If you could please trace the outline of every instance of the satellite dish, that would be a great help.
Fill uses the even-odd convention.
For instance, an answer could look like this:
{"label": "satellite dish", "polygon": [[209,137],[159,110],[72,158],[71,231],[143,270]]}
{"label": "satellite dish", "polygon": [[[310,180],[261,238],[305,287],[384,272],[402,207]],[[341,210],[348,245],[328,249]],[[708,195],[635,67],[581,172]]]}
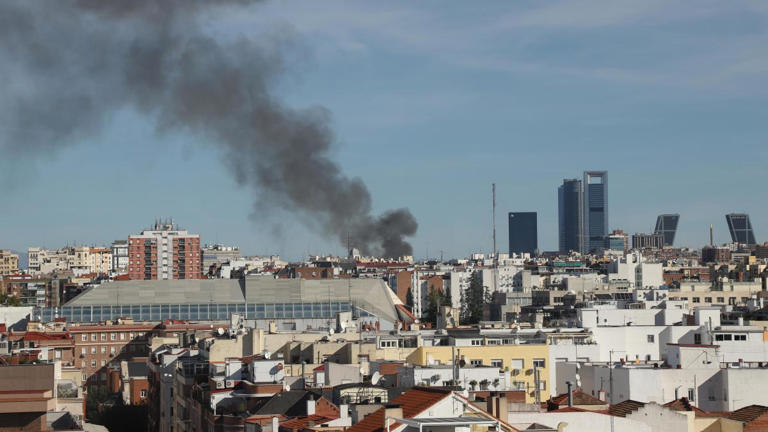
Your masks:
{"label": "satellite dish", "polygon": [[371,380],[371,384],[373,385],[377,385],[381,378],[381,376],[380,372],[377,371],[372,375]]}
{"label": "satellite dish", "polygon": [[224,329],[220,327],[221,328],[217,328],[217,334],[221,336],[225,334],[225,330]]}
{"label": "satellite dish", "polygon": [[268,350],[264,350],[262,354],[264,358],[269,359],[271,355],[271,354]]}
{"label": "satellite dish", "polygon": [[347,325],[348,325],[346,321],[341,321],[340,324],[340,326],[342,330],[346,329]]}
{"label": "satellite dish", "polygon": [[336,332],[331,328],[329,328],[329,336],[333,335]]}
{"label": "satellite dish", "polygon": [[286,383],[288,382],[284,383],[283,388],[284,391],[289,391],[290,389],[290,387],[288,383]]}

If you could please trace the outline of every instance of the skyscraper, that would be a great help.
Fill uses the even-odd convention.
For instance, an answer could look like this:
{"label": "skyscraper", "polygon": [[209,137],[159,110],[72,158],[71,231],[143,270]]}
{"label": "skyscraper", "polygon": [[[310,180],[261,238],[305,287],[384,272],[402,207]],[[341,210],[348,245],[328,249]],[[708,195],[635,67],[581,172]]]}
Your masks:
{"label": "skyscraper", "polygon": [[559,251],[563,253],[567,253],[571,251],[583,252],[584,248],[583,213],[584,213],[582,181],[577,179],[564,179],[562,184],[558,189],[558,209],[559,241]]}
{"label": "skyscraper", "polygon": [[537,240],[537,212],[511,212],[508,214],[509,238],[509,254],[529,253],[533,256],[538,247]]}
{"label": "skyscraper", "polygon": [[608,227],[608,184],[607,171],[585,171],[583,183],[584,196],[583,200],[584,214],[583,218],[584,228],[584,248],[586,252],[597,250],[603,248],[605,244],[605,238],[609,234]]}
{"label": "skyscraper", "polygon": [[748,214],[742,213],[733,213],[725,215],[731,237],[733,242],[748,245],[755,245],[756,243],[754,234]]}
{"label": "skyscraper", "polygon": [[654,231],[655,234],[663,234],[664,238],[664,246],[673,246],[679,219],[679,214],[662,214],[657,217],[656,225]]}

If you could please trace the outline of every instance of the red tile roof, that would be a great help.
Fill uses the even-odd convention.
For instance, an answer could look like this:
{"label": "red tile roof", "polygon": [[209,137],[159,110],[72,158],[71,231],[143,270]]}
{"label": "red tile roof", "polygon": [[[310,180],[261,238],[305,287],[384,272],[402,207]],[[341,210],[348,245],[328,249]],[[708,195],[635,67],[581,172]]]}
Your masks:
{"label": "red tile roof", "polygon": [[[414,387],[392,401],[391,403],[401,405],[404,418],[412,418],[448,396],[452,393],[451,390],[443,389],[420,387]],[[384,416],[385,408],[381,408],[367,416],[361,421],[347,429],[347,432],[382,432],[385,430],[384,425]],[[395,423],[393,426],[399,425]]]}
{"label": "red tile roof", "polygon": [[55,340],[67,340],[71,339],[68,333],[48,333],[29,331],[24,334],[25,335],[21,338],[26,341],[32,341]]}
{"label": "red tile roof", "polygon": [[[607,405],[607,402],[601,400],[584,392],[576,389],[573,393],[573,405]],[[568,405],[568,395],[569,394],[565,393],[560,395],[552,397],[550,400],[553,404],[558,405]]]}
{"label": "red tile roof", "polygon": [[302,429],[308,426],[319,425],[335,419],[335,418],[316,414],[297,418],[280,423],[280,427],[283,427],[291,429]]}
{"label": "red tile roof", "polygon": [[678,411],[685,411],[694,412],[696,417],[709,416],[709,413],[694,406],[690,404],[690,401],[684,397],[664,404],[664,406],[673,410]]}
{"label": "red tile roof", "polygon": [[760,405],[750,405],[737,410],[732,412],[728,417],[729,419],[743,422],[747,423],[751,423],[765,414],[768,413],[768,407]]}
{"label": "red tile roof", "polygon": [[616,416],[623,417],[639,409],[645,405],[645,403],[632,400],[629,399],[610,406],[608,410],[609,414]]}

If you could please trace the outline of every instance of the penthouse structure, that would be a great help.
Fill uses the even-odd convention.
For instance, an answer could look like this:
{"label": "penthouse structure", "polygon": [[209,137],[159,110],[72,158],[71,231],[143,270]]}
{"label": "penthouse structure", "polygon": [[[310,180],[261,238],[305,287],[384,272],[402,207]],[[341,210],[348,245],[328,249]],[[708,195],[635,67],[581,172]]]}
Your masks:
{"label": "penthouse structure", "polygon": [[196,234],[189,234],[187,230],[182,230],[171,221],[156,221],[152,228],[141,232],[141,234],[129,236],[128,244],[129,260],[128,272],[130,279],[135,280],[201,279],[202,275],[202,256],[200,244],[200,236]]}

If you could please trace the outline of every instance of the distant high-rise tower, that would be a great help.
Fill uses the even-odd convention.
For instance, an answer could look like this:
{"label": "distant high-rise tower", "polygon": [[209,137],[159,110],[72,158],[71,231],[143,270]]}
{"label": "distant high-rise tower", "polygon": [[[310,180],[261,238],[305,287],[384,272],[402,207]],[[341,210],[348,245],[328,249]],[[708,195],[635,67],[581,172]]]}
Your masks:
{"label": "distant high-rise tower", "polygon": [[656,225],[654,231],[655,234],[663,234],[664,238],[664,246],[673,246],[679,219],[679,214],[662,214],[657,217]]}
{"label": "distant high-rise tower", "polygon": [[558,189],[558,214],[559,236],[559,252],[566,253],[573,251],[580,252],[584,252],[584,233],[583,212],[584,214],[583,188],[582,181],[577,179],[564,179],[562,184]]}
{"label": "distant high-rise tower", "polygon": [[583,184],[584,196],[583,200],[584,248],[587,252],[604,248],[605,240],[609,233],[608,228],[608,184],[607,171],[585,171],[584,174]]}
{"label": "distant high-rise tower", "polygon": [[537,212],[511,212],[508,214],[509,238],[509,254],[529,253],[533,256],[538,247],[537,240]]}
{"label": "distant high-rise tower", "polygon": [[735,243],[750,245],[755,245],[756,243],[752,226],[748,214],[742,213],[732,213],[726,215],[726,219],[732,240]]}

